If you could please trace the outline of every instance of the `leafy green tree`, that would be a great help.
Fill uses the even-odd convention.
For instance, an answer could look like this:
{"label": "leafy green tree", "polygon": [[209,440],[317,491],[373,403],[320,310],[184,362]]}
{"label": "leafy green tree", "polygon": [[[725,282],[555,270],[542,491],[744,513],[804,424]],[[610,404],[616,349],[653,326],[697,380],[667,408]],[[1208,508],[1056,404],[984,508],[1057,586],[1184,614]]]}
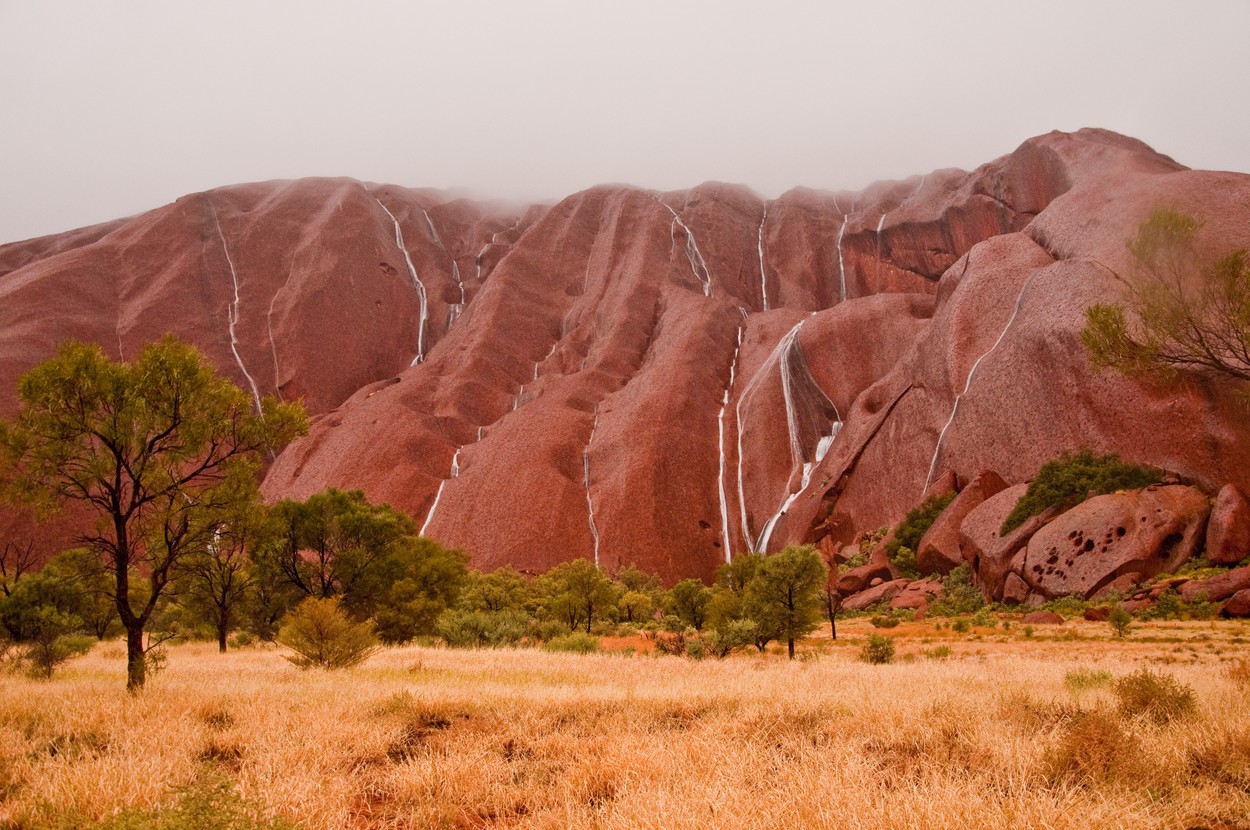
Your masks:
{"label": "leafy green tree", "polygon": [[621,597],[617,604],[623,618],[626,622],[635,623],[646,621],[652,617],[655,609],[654,601],[651,595],[628,589]]}
{"label": "leafy green tree", "polygon": [[119,625],[118,615],[112,593],[112,575],[96,553],[86,548],[72,548],[58,554],[48,561],[41,572],[59,575],[74,595],[73,613],[82,620],[84,628],[101,641],[116,632]]}
{"label": "leafy green tree", "polygon": [[[267,398],[255,413],[252,398],[213,370],[195,348],[169,337],[145,347],[132,363],[112,363],[98,346],[70,342],[21,378],[19,385],[20,410],[12,423],[0,423],[0,443],[13,469],[9,492],[46,504],[78,503],[94,513],[98,522],[81,536],[82,543],[102,557],[113,575],[113,597],[127,640],[127,689],[138,690],[145,683],[144,634],[160,599],[186,555],[207,545],[220,520],[240,502],[255,498],[256,482],[265,456],[308,429],[303,407]],[[143,601],[132,604],[132,579],[146,582]]]}
{"label": "leafy green tree", "polygon": [[[1180,371],[1192,371],[1241,382],[1250,380],[1250,255],[1245,248],[1233,250],[1211,263],[1203,264],[1195,246],[1203,221],[1172,209],[1156,210],[1127,242],[1132,268],[1132,278],[1125,305],[1097,304],[1086,309],[1086,324],[1081,336],[1096,366],[1109,366],[1132,374],[1155,374],[1167,380]],[[1238,393],[1246,397],[1246,387],[1239,383]]]}
{"label": "leafy green tree", "polygon": [[467,578],[467,556],[457,550],[443,548],[431,539],[415,536],[405,536],[389,545],[385,555],[368,573],[354,582],[354,594],[345,596],[344,603],[354,598],[357,616],[372,616],[382,641],[390,643],[405,642],[418,636],[434,634],[439,617],[453,606]]}
{"label": "leafy green tree", "polygon": [[552,568],[540,578],[541,587],[546,596],[545,606],[548,615],[566,623],[571,630],[582,626],[589,635],[595,621],[604,617],[615,604],[617,597],[616,587],[603,571],[591,561],[584,559],[575,559]]}
{"label": "leafy green tree", "polygon": [[282,500],[271,509],[281,543],[275,547],[278,567],[290,583],[304,595],[322,598],[343,595],[349,609],[355,611],[364,600],[360,595],[363,582],[374,582],[371,571],[387,554],[389,546],[406,536],[415,538],[417,531],[412,519],[387,505],[376,505],[369,502],[361,491],[342,491],[332,488],[309,497],[306,501]]}
{"label": "leafy green tree", "polygon": [[[743,604],[747,588],[766,556],[761,553],[748,553],[739,555],[718,569],[716,584],[713,588],[706,608],[707,624],[715,631],[723,635],[728,635],[728,628],[732,623],[745,619]],[[762,644],[756,643],[762,650],[772,638],[771,637]]]}
{"label": "leafy green tree", "polygon": [[665,602],[666,610],[676,616],[697,631],[702,631],[706,618],[706,611],[712,593],[702,581],[690,578],[676,583],[667,594]]}
{"label": "leafy green tree", "polygon": [[810,545],[797,546],[791,545],[775,555],[765,558],[747,587],[744,606],[748,616],[761,628],[775,631],[777,638],[786,640],[790,659],[794,659],[794,642],[814,630],[821,620],[823,608],[820,599],[820,591],[827,585],[827,569],[815,547]]}
{"label": "leafy green tree", "polygon": [[258,504],[244,502],[231,516],[225,516],[214,530],[211,540],[203,547],[190,553],[182,566],[183,575],[179,581],[182,602],[199,611],[211,621],[215,630],[220,653],[226,653],[229,634],[236,625],[240,607],[247,599],[258,579],[258,571],[251,566],[250,549],[266,534],[268,520],[265,509]]}
{"label": "leafy green tree", "polygon": [[18,582],[9,595],[0,600],[0,621],[13,639],[24,646],[22,657],[30,665],[32,673],[38,677],[51,678],[54,668],[71,657],[90,649],[91,639],[75,636],[83,626],[83,621],[75,612],[81,598],[75,586],[54,569],[46,568]]}
{"label": "leafy green tree", "polygon": [[1006,535],[1032,516],[1040,514],[1052,507],[1067,509],[1083,501],[1091,494],[1107,494],[1123,489],[1137,489],[1160,481],[1159,470],[1121,461],[1115,453],[1097,456],[1088,448],[1074,454],[1064,452],[1059,458],[1042,465],[1037,474],[1005,520],[1000,530],[1000,535]]}
{"label": "leafy green tree", "polygon": [[506,610],[519,610],[524,608],[531,598],[532,592],[529,580],[508,564],[489,573],[470,571],[457,605],[461,608],[468,611],[500,612]]}

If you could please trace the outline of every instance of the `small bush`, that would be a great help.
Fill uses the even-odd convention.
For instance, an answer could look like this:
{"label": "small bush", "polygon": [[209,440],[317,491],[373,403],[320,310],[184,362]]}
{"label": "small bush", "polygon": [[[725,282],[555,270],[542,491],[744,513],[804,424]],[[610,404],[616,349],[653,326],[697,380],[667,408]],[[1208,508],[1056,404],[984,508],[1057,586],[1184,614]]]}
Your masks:
{"label": "small bush", "polygon": [[321,599],[310,597],[302,602],[283,619],[277,639],[279,643],[295,651],[297,655],[286,658],[302,669],[313,667],[329,669],[345,668],[357,665],[376,652],[379,646],[371,622],[355,623],[340,609],[338,600],[333,598]]}
{"label": "small bush", "polygon": [[564,636],[554,638],[545,643],[542,648],[547,651],[563,653],[590,654],[599,651],[599,639],[592,635],[581,632],[575,632]]}
{"label": "small bush", "polygon": [[1113,714],[1101,709],[1087,712],[1077,712],[1062,720],[1054,742],[1045,753],[1043,762],[1047,777],[1054,783],[1102,784],[1111,781],[1133,779],[1140,770],[1140,745]]}
{"label": "small bush", "polygon": [[1106,686],[1112,683],[1114,677],[1109,671],[1098,669],[1081,669],[1069,671],[1065,674],[1064,683],[1067,688],[1073,691],[1081,691]]}
{"label": "small bush", "polygon": [[871,625],[876,628],[892,628],[897,627],[900,623],[900,619],[893,615],[888,614],[884,615],[874,615],[870,620]]}
{"label": "small bush", "polygon": [[29,665],[29,672],[32,677],[43,679],[50,679],[55,668],[74,657],[87,653],[97,641],[94,637],[80,634],[64,634],[48,640],[37,639],[26,648],[23,658]]}
{"label": "small bush", "polygon": [[943,578],[943,596],[933,603],[930,609],[934,615],[951,616],[974,613],[985,605],[985,599],[980,590],[974,585],[970,566],[965,562],[955,568]]}
{"label": "small bush", "polygon": [[438,619],[436,626],[437,634],[451,647],[494,647],[515,644],[526,636],[528,619],[522,611],[506,610],[493,612],[479,611],[451,610],[443,613]]}
{"label": "small bush", "polygon": [[690,639],[686,645],[686,656],[695,660],[701,660],[707,657],[710,653],[708,647],[702,639]]}
{"label": "small bush", "polygon": [[942,645],[929,650],[922,650],[922,654],[926,659],[935,660],[944,660],[949,658],[953,652],[948,646]]}
{"label": "small bush", "polygon": [[958,633],[966,633],[970,631],[972,626],[969,620],[964,618],[955,619],[951,624],[951,629]]}
{"label": "small bush", "polygon": [[863,661],[872,664],[887,664],[893,661],[895,654],[895,647],[893,639],[885,635],[872,634],[868,636],[867,640],[861,650],[860,657]]}
{"label": "small bush", "polygon": [[988,608],[983,607],[974,614],[970,621],[973,626],[993,628],[997,627],[997,621],[991,614]]}
{"label": "small bush", "polygon": [[1120,605],[1116,605],[1109,614],[1107,621],[1112,630],[1115,637],[1121,639],[1125,637],[1130,631],[1132,624],[1132,617],[1130,613]]}
{"label": "small bush", "polygon": [[1066,453],[1042,466],[1024,494],[1007,517],[1000,530],[1000,535],[1005,535],[1021,525],[1029,518],[1042,513],[1051,507],[1068,508],[1085,500],[1091,493],[1104,494],[1120,490],[1140,488],[1160,482],[1160,472],[1153,468],[1122,462],[1115,453],[1097,456],[1088,448],[1074,454]]}
{"label": "small bush", "polygon": [[1194,691],[1169,674],[1156,674],[1146,667],[1115,682],[1111,689],[1119,701],[1121,713],[1127,717],[1143,715],[1160,725],[1191,715],[1196,711],[1196,697]]}
{"label": "small bush", "polygon": [[704,638],[709,652],[719,658],[723,658],[735,651],[755,644],[758,626],[755,621],[743,619],[731,621],[719,628],[711,632]]}

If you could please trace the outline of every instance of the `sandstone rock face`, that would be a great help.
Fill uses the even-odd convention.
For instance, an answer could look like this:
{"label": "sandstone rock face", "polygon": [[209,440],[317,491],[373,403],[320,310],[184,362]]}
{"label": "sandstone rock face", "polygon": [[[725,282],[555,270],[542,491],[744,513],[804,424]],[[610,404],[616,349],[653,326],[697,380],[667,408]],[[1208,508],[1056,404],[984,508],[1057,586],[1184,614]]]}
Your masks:
{"label": "sandstone rock face", "polygon": [[1178,484],[1092,497],[1068,511],[1037,531],[1029,541],[1018,574],[1039,597],[1051,598],[1073,593],[1089,598],[1113,580],[1130,571],[1146,577],[1172,571],[1189,559],[1201,545],[1210,504],[1200,491]]}
{"label": "sandstone rock face", "polygon": [[970,512],[991,497],[1007,488],[1007,484],[994,471],[984,471],[965,487],[942,512],[919,542],[917,553],[917,564],[921,574],[947,573],[964,561],[960,543],[960,527]]}
{"label": "sandstone rock face", "polygon": [[964,561],[968,562],[987,596],[994,599],[1014,603],[1022,602],[1027,594],[1027,585],[1021,593],[1022,580],[1017,576],[1012,580],[1012,570],[1018,566],[1017,559],[1034,533],[1053,517],[1053,512],[1032,517],[1003,538],[999,532],[1007,516],[1027,490],[1027,483],[1004,488],[972,509],[960,524],[960,550]]}
{"label": "sandstone rock face", "polygon": [[[409,513],[437,541],[466,550],[477,568],[511,565],[535,571],[581,556],[613,569],[631,562],[666,577],[710,576],[736,553],[813,541],[829,554],[867,530],[896,523],[925,493],[993,468],[1008,482],[1025,481],[1058,452],[1087,446],[1173,469],[1211,491],[1227,482],[1250,488],[1250,446],[1241,438],[1244,411],[1223,389],[1197,381],[1169,390],[1089,367],[1077,338],[1086,304],[1122,296],[1126,239],[1157,204],[1167,203],[1205,218],[1203,244],[1220,251],[1250,244],[1250,176],[1188,171],[1134,140],[1097,130],[1041,136],[971,172],[944,170],[847,194],[794,190],[766,202],[744,188],[713,184],[674,194],[599,186],[551,206],[501,207],[434,191],[325,179],[243,185],[193,195],[133,219],[0,247],[0,416],[15,412],[14,381],[68,336],[90,340],[122,359],[169,330],[196,344],[221,371],[253,395],[302,399],[316,417],[311,434],[277,456],[263,485],[267,498],[305,497],[328,486],[358,488]],[[981,581],[1004,593],[1011,563],[977,568]]]}
{"label": "sandstone rock face", "polygon": [[1205,549],[1207,558],[1215,564],[1235,564],[1250,556],[1250,502],[1235,485],[1227,484],[1218,493],[1209,519]]}

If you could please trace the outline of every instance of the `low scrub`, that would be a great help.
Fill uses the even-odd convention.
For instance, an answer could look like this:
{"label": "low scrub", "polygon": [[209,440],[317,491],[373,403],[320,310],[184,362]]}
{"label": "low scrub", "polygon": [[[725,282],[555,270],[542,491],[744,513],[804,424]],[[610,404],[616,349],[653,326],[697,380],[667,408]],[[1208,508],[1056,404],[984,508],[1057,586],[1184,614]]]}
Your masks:
{"label": "low scrub", "polygon": [[587,654],[597,652],[599,648],[599,639],[592,635],[581,632],[574,632],[567,635],[554,638],[543,644],[542,649],[553,652]]}
{"label": "low scrub", "polygon": [[895,645],[893,640],[890,636],[873,634],[869,635],[860,652],[861,661],[871,664],[887,664],[893,661],[895,654]]}
{"label": "low scrub", "polygon": [[1160,482],[1160,472],[1156,469],[1121,461],[1115,453],[1099,456],[1088,448],[1074,454],[1066,453],[1042,466],[1002,525],[999,535],[1005,535],[1021,525],[1028,519],[1053,507],[1067,509],[1083,501],[1091,494],[1106,494],[1120,490],[1140,488]]}
{"label": "low scrub", "polygon": [[296,656],[288,656],[288,660],[303,669],[315,667],[329,669],[348,668],[359,664],[378,650],[379,644],[371,622],[355,623],[340,608],[336,598],[321,599],[308,597],[283,619],[277,641],[296,652]]}
{"label": "low scrub", "polygon": [[1111,689],[1119,702],[1121,714],[1127,717],[1145,716],[1160,726],[1175,720],[1191,716],[1196,710],[1196,697],[1194,691],[1169,674],[1160,674],[1144,668],[1115,682]]}

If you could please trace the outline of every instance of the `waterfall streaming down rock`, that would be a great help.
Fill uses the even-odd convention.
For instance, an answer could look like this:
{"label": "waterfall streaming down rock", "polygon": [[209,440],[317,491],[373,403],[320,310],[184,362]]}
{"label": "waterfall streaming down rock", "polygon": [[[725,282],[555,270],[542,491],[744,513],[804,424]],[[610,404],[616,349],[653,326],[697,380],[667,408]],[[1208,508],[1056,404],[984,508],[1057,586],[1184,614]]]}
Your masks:
{"label": "waterfall streaming down rock", "polygon": [[396,244],[403,256],[418,296],[419,304],[419,327],[416,354],[412,361],[412,365],[416,365],[424,361],[426,333],[428,317],[428,305],[425,287],[418,275],[417,271],[405,245],[400,225],[397,219],[381,200],[374,198],[377,203],[392,221],[394,226]]}
{"label": "waterfall streaming down rock", "polygon": [[[816,382],[809,369],[798,338],[805,321],[800,321],[781,340],[750,382],[738,401],[737,416],[739,428],[739,491],[744,539],[754,540],[753,550],[765,552],[775,526],[793,502],[808,486],[812,469],[825,455],[841,428],[842,420],[836,406]],[[751,533],[742,473],[743,435],[750,430],[751,405],[759,395],[775,394],[779,391],[786,417],[789,449],[789,472],[784,493],[779,496],[780,506],[755,537]],[[770,386],[773,377],[777,377],[777,387]]]}

